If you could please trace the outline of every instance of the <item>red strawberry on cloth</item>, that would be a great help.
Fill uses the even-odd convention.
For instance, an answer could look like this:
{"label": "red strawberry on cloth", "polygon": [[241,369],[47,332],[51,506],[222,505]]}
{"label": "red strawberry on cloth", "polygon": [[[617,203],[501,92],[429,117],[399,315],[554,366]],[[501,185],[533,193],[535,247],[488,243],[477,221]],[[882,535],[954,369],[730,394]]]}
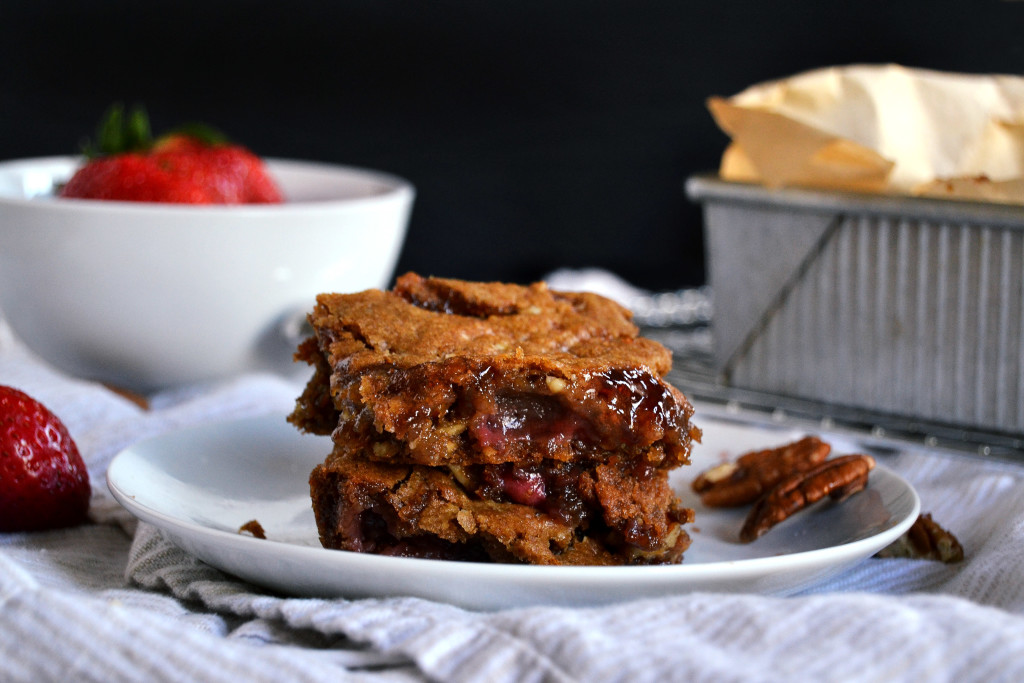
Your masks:
{"label": "red strawberry on cloth", "polygon": [[153,140],[147,116],[141,108],[135,108],[126,116],[121,106],[115,106],[107,113],[98,130],[98,149],[86,149],[87,161],[59,192],[60,197],[70,198],[192,204],[282,203],[282,194],[260,158],[246,148],[230,142],[218,131],[203,125],[186,126]]}
{"label": "red strawberry on cloth", "polygon": [[12,387],[0,385],[0,532],[42,530],[78,525],[86,520],[91,494],[88,472],[74,442],[64,424],[47,408],[26,394]]}

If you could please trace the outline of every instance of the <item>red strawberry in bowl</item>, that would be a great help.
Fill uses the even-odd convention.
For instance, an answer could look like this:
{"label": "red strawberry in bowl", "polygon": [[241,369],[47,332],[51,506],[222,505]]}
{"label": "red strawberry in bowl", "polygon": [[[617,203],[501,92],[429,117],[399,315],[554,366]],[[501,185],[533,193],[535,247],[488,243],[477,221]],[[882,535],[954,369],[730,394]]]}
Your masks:
{"label": "red strawberry in bowl", "polygon": [[43,405],[23,392],[8,386],[0,386],[0,532],[42,530],[78,525],[86,520],[91,494],[88,472],[73,440],[62,421]]}
{"label": "red strawberry in bowl", "polygon": [[147,116],[141,108],[135,108],[126,115],[120,106],[115,106],[106,115],[99,128],[97,146],[86,150],[87,161],[60,190],[60,197],[69,198],[191,204],[245,204],[282,202],[282,194],[260,158],[244,147],[228,141],[222,134],[210,127],[196,124],[184,127],[155,139],[151,133]]}

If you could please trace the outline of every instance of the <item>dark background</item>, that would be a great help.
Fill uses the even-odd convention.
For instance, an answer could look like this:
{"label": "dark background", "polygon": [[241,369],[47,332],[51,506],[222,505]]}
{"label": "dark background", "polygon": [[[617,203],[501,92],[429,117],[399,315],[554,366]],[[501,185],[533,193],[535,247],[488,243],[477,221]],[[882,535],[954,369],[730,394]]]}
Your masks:
{"label": "dark background", "polygon": [[106,1],[0,0],[0,159],[74,153],[111,101],[146,104],[156,129],[195,119],[212,123],[261,154],[373,167],[409,178],[419,192],[399,269],[451,277],[529,281],[561,266],[607,268],[643,287],[669,289],[704,282],[701,212],[684,197],[681,184],[690,174],[715,168],[726,142],[704,107],[708,95],[731,95],[749,85],[821,66],[886,61],[944,70],[1014,73],[1024,72],[1024,2],[998,0],[683,2],[639,0],[427,0],[248,1],[244,0]]}

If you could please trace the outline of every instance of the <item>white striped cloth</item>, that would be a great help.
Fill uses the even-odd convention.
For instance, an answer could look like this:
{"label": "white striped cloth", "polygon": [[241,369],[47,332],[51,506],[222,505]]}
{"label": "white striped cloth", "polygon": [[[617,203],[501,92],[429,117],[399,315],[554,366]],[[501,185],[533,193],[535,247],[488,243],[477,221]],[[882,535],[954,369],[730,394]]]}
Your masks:
{"label": "white striped cloth", "polygon": [[410,681],[775,681],[800,680],[935,681],[1024,681],[1024,468],[910,451],[884,462],[915,484],[926,509],[961,538],[969,558],[958,566],[921,561],[872,559],[795,597],[701,593],[587,609],[537,608],[479,613],[413,598],[347,600],[285,598],[245,585],[194,559],[165,540],[156,528],[136,522],[114,502],[103,482],[110,458],[138,439],[213,420],[289,411],[298,388],[283,380],[261,375],[160,395],[147,412],[96,384],[67,379],[33,358],[0,322],[0,383],[15,385],[44,402],[65,420],[88,465],[93,482],[92,523],[75,529],[29,534],[0,534],[0,681]]}

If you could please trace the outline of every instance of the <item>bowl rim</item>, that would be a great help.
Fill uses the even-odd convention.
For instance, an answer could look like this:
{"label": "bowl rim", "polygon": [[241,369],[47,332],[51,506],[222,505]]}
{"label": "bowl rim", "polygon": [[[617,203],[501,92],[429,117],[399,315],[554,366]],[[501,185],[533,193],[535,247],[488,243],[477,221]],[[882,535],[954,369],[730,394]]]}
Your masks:
{"label": "bowl rim", "polygon": [[[154,212],[187,214],[191,216],[222,214],[228,212],[233,215],[248,214],[279,214],[308,211],[350,208],[373,203],[393,201],[411,201],[416,193],[415,186],[408,180],[393,173],[357,166],[310,160],[264,157],[264,161],[271,171],[299,170],[338,173],[378,182],[384,189],[376,193],[344,198],[287,201],[280,204],[193,205],[169,203],[63,198],[45,197],[43,202],[40,196],[13,196],[0,194],[0,207],[35,207],[55,211],[119,212],[145,214]],[[82,162],[82,155],[55,155],[51,156],[0,160],[0,173],[21,170],[16,167],[24,167],[24,173],[33,170],[47,171],[50,166],[74,166]]]}

